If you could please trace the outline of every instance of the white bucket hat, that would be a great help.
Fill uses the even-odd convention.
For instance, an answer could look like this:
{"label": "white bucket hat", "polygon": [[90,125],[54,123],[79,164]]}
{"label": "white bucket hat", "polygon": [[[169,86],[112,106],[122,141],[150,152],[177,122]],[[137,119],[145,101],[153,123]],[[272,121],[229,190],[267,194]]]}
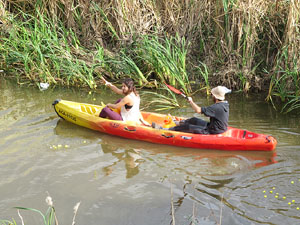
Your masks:
{"label": "white bucket hat", "polygon": [[231,93],[231,90],[227,88],[224,86],[218,86],[216,87],[211,90],[211,94],[217,99],[223,101],[225,98],[225,94],[230,93]]}

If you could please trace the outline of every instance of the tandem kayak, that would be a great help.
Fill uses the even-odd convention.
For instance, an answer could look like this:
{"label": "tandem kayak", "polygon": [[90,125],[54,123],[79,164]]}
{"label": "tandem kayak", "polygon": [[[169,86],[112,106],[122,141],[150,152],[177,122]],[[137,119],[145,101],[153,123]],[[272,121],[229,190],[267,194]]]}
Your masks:
{"label": "tandem kayak", "polygon": [[[255,133],[247,130],[230,127],[229,126],[227,131],[221,134],[196,134],[165,130],[161,129],[155,129],[151,127],[131,122],[117,121],[99,117],[99,113],[104,106],[76,102],[63,100],[54,100],[53,105],[56,113],[63,119],[70,122],[90,129],[125,138],[149,142],[174,146],[202,149],[207,149],[246,151],[270,151],[274,150],[277,144],[277,140],[272,136],[264,134]],[[162,114],[150,112],[141,112],[144,119],[146,121],[150,124],[153,122],[164,126],[170,121],[166,119],[170,116]],[[186,118],[180,117],[173,117],[177,120],[181,120]]]}

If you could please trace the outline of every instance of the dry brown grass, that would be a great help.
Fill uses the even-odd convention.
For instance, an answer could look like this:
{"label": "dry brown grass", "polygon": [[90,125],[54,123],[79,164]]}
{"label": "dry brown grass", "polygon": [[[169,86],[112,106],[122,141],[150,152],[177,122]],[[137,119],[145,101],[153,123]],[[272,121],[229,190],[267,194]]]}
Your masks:
{"label": "dry brown grass", "polygon": [[[82,45],[89,47],[95,42],[111,50],[117,51],[119,47],[132,42],[141,35],[150,34],[161,36],[166,34],[173,35],[177,34],[191,43],[191,47],[188,54],[191,59],[191,65],[200,61],[204,62],[215,76],[211,76],[211,81],[227,85],[234,89],[242,89],[246,91],[252,88],[260,89],[265,81],[269,76],[262,71],[265,67],[269,72],[278,66],[276,60],[280,58],[283,50],[288,48],[288,61],[281,61],[281,66],[293,64],[296,57],[298,66],[300,65],[299,49],[300,45],[299,18],[299,0],[282,1],[260,0],[135,0],[40,0],[33,1],[24,0],[1,0],[1,4],[10,12],[15,12],[19,9],[32,13],[36,3],[39,2],[40,11],[52,18],[64,22],[66,27],[72,29],[79,37]],[[6,12],[0,6],[0,14]]]}
{"label": "dry brown grass", "polygon": [[5,2],[2,0],[0,0],[0,18],[3,18],[5,15],[6,2]]}
{"label": "dry brown grass", "polygon": [[287,62],[290,66],[293,64],[293,60],[294,58],[298,58],[297,65],[299,69],[300,65],[300,61],[299,59],[300,53],[299,54],[300,45],[300,27],[299,23],[300,13],[300,1],[298,0],[291,0],[289,5],[287,22],[285,30],[285,34],[283,38],[283,47],[287,46],[288,50],[288,62]]}

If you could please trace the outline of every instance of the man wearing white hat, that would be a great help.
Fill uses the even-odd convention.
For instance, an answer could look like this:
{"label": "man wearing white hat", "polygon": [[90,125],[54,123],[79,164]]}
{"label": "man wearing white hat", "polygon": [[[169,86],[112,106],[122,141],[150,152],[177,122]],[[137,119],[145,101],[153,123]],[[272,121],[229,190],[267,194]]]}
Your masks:
{"label": "man wearing white hat", "polygon": [[196,117],[191,118],[180,122],[180,124],[176,126],[168,129],[170,130],[186,132],[190,133],[205,134],[218,134],[222,133],[226,131],[228,126],[229,110],[229,103],[225,99],[225,94],[232,91],[223,86],[218,86],[210,90],[213,98],[214,104],[210,106],[206,107],[200,107],[195,103],[191,97],[188,97],[188,100],[196,113],[201,113],[210,118],[209,122]]}

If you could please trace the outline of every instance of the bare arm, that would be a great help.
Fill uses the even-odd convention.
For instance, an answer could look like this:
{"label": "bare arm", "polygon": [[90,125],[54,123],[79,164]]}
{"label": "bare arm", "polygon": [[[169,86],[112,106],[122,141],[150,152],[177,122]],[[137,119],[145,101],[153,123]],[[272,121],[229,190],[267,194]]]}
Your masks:
{"label": "bare arm", "polygon": [[188,100],[195,112],[200,114],[201,112],[201,107],[200,107],[195,103],[194,103],[192,98],[190,97],[188,97]]}
{"label": "bare arm", "polygon": [[123,91],[122,90],[118,88],[114,85],[111,83],[107,81],[102,77],[101,76],[102,83],[106,85],[104,86],[107,86],[111,88],[111,90],[118,94],[122,95],[123,93]]}
{"label": "bare arm", "polygon": [[126,104],[132,105],[133,103],[131,99],[132,98],[130,98],[127,96],[125,96],[121,101],[116,104],[112,104],[110,103],[106,105],[111,108],[116,109],[120,108]]}

